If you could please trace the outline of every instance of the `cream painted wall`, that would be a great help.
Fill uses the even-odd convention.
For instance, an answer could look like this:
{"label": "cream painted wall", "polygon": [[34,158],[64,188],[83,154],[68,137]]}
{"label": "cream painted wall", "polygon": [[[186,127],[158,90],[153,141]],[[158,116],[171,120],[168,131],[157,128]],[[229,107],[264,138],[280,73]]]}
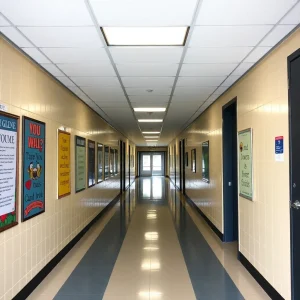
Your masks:
{"label": "cream painted wall", "polygon": [[[134,148],[134,144],[129,141],[106,123],[94,112],[69,91],[8,43],[0,37],[0,103],[6,104],[10,113],[20,116],[24,115],[46,122],[46,212],[23,223],[20,220],[20,181],[19,188],[19,211],[18,215],[19,225],[0,233],[0,299],[11,299],[70,241],[119,193],[120,185],[120,177],[116,176],[82,192],[75,194],[74,153],[74,135],[79,135],[118,149],[118,140],[122,139]],[[72,188],[71,195],[58,200],[56,191],[57,187],[57,129],[62,126],[66,126],[71,134]],[[22,166],[21,145],[21,130],[20,133],[20,166]],[[19,169],[19,177],[21,182],[21,168]]]}
{"label": "cream painted wall", "polygon": [[[222,169],[222,106],[237,96],[237,105],[238,131],[249,127],[253,128],[253,156],[254,202],[239,197],[239,248],[241,252],[282,296],[286,299],[291,299],[290,232],[289,197],[289,152],[287,62],[287,57],[300,47],[300,28],[275,49],[245,76],[224,94],[212,105],[175,140],[170,144],[171,148],[183,138],[187,139],[186,150],[189,154],[189,165],[186,169],[186,193],[216,226],[223,233]],[[201,143],[207,140],[210,142],[210,184],[201,181]],[[284,136],[285,142],[285,159],[283,163],[275,162],[274,155],[274,141],[276,136]],[[191,149],[197,149],[197,173],[192,173],[190,169]]]}

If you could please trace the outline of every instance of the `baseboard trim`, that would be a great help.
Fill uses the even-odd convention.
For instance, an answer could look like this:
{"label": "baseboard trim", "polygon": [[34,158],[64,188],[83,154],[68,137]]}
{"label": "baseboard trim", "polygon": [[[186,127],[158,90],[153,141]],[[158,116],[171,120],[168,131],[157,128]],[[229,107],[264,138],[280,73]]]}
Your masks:
{"label": "baseboard trim", "polygon": [[265,291],[270,297],[271,299],[276,300],[284,300],[284,299],[274,288],[260,273],[247,259],[239,250],[238,257],[239,259],[242,264],[247,270],[254,278]]}
{"label": "baseboard trim", "polygon": [[92,220],[76,237],[75,237],[45,266],[19,293],[12,300],[21,300],[26,299],[54,268],[64,257],[76,244],[95,223],[117,203],[120,198],[120,193]]}
{"label": "baseboard trim", "polygon": [[194,201],[185,194],[186,195],[184,195],[188,203],[199,213],[211,228],[220,239],[223,243],[224,240],[224,237],[222,232],[215,226],[203,212],[194,202]]}

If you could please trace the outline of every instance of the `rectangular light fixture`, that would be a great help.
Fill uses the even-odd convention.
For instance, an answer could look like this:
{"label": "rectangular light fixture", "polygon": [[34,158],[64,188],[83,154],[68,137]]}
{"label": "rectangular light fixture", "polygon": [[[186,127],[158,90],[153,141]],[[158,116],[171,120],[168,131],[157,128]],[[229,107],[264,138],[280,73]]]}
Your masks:
{"label": "rectangular light fixture", "polygon": [[108,46],[184,46],[185,44],[189,29],[189,27],[183,26],[179,27],[101,27],[102,32]]}
{"label": "rectangular light fixture", "polygon": [[155,138],[159,138],[159,136],[144,136],[145,139],[150,138],[151,139]]}
{"label": "rectangular light fixture", "polygon": [[145,131],[141,133],[145,134],[160,134],[160,132],[156,131]]}
{"label": "rectangular light fixture", "polygon": [[155,139],[157,140],[146,140],[146,142],[157,142],[159,140]]}
{"label": "rectangular light fixture", "polygon": [[134,111],[137,112],[165,112],[166,110],[166,108],[134,108]]}
{"label": "rectangular light fixture", "polygon": [[138,122],[163,122],[163,119],[138,119]]}

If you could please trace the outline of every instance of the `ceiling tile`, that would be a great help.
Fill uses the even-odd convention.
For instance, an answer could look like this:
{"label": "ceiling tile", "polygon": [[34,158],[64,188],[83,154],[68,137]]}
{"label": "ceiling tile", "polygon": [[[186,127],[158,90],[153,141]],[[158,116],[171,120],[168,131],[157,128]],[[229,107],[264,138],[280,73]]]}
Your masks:
{"label": "ceiling tile", "polygon": [[190,44],[188,45],[191,47],[251,47],[256,46],[261,39],[272,29],[272,25],[259,25],[257,26],[196,26],[193,32]]}
{"label": "ceiling tile", "polygon": [[72,77],[74,76],[70,77],[78,86],[82,86],[89,87],[89,86],[106,87],[113,86],[120,87],[120,85],[119,81],[117,77],[81,77],[83,76],[76,77]]}
{"label": "ceiling tile", "polygon": [[105,1],[91,0],[90,2],[99,24],[107,26],[177,26],[190,25],[191,23],[194,11],[197,1],[195,0],[184,0],[186,1],[178,0],[166,0],[162,1],[158,0],[146,1],[135,0],[127,1]]}
{"label": "ceiling tile", "polygon": [[0,27],[3,26],[11,26],[9,22],[7,21],[6,20],[3,16],[0,15]]}
{"label": "ceiling tile", "polygon": [[217,90],[212,94],[219,95],[220,95],[224,93],[228,88],[229,87],[221,86],[217,88]]}
{"label": "ceiling tile", "polygon": [[31,0],[9,0],[9,1],[0,1],[0,11],[16,25],[33,26],[82,26],[93,25],[93,24],[86,7],[84,1],[78,0],[53,0],[49,1]]}
{"label": "ceiling tile", "polygon": [[236,68],[238,64],[183,64],[181,69],[180,76],[224,76],[228,75],[232,72],[234,68]]}
{"label": "ceiling tile", "polygon": [[243,61],[246,62],[256,62],[261,58],[269,51],[270,51],[272,47],[258,47]]}
{"label": "ceiling tile", "polygon": [[41,48],[42,51],[55,63],[78,63],[92,61],[98,61],[109,62],[109,59],[106,53],[104,48]]}
{"label": "ceiling tile", "polygon": [[124,86],[127,87],[149,87],[153,88],[166,87],[171,87],[173,86],[175,77],[121,77]]}
{"label": "ceiling tile", "polygon": [[220,85],[226,78],[226,76],[216,76],[206,77],[202,76],[204,77],[179,77],[177,82],[176,86],[189,86],[193,87],[200,86],[214,86],[216,87]]}
{"label": "ceiling tile", "polygon": [[59,77],[55,77],[60,81],[67,87],[74,87],[76,86],[68,77],[64,76],[57,76]]}
{"label": "ceiling tile", "polygon": [[233,75],[242,75],[255,64],[253,63],[241,63],[235,70],[232,74]]}
{"label": "ceiling tile", "polygon": [[40,65],[44,68],[50,73],[54,76],[65,76],[65,74],[64,74],[53,64],[42,64]]}
{"label": "ceiling tile", "polygon": [[134,63],[136,64],[117,64],[117,67],[121,76],[153,76],[175,76],[178,68],[178,64],[160,64],[156,63],[140,64]]}
{"label": "ceiling tile", "polygon": [[99,48],[103,46],[96,30],[94,27],[18,27],[37,47],[70,47],[93,48]]}
{"label": "ceiling tile", "polygon": [[129,107],[128,103],[124,101],[113,102],[109,101],[111,102],[107,102],[97,101],[98,105],[102,108],[106,107],[107,108],[117,108],[121,107],[123,108],[127,108]]}
{"label": "ceiling tile", "polygon": [[205,48],[200,48],[196,47],[194,48],[188,48],[186,56],[184,62],[187,63],[238,63],[242,61],[246,56],[254,47],[229,47],[209,48],[211,47]]}
{"label": "ceiling tile", "polygon": [[239,25],[272,24],[276,24],[279,20],[298,0],[277,0],[275,4],[273,0],[242,0],[244,1],[236,0],[210,0],[208,1],[203,1],[196,23],[198,25]]}
{"label": "ceiling tile", "polygon": [[279,25],[274,28],[274,29],[260,44],[259,46],[268,46],[272,47],[276,45],[279,42],[291,31],[295,28],[295,25]]}
{"label": "ceiling tile", "polygon": [[23,48],[21,49],[25,52],[38,63],[51,63],[38,49],[34,48]]}
{"label": "ceiling tile", "polygon": [[216,88],[217,87],[180,87],[176,87],[174,92],[174,96],[192,96],[197,95],[195,96],[202,95],[208,95],[212,93],[213,93]]}
{"label": "ceiling tile", "polygon": [[300,23],[300,2],[298,2],[298,3],[283,19],[280,23],[281,24],[292,24],[296,25]]}
{"label": "ceiling tile", "polygon": [[112,76],[113,77],[116,75],[114,70],[112,66],[110,64],[106,63],[94,62],[95,63],[91,63],[69,64],[56,64],[69,76],[103,76],[108,77]]}
{"label": "ceiling tile", "polygon": [[171,88],[157,88],[153,89],[151,93],[146,90],[148,89],[142,88],[126,88],[127,93],[129,96],[150,95],[154,96],[158,95],[167,96],[171,94]]}
{"label": "ceiling tile", "polygon": [[34,47],[19,31],[12,27],[0,27],[0,31],[14,43],[18,46],[21,47]]}
{"label": "ceiling tile", "polygon": [[238,75],[232,75],[228,77],[227,78],[221,85],[221,86],[225,86],[230,87],[232,85],[234,85],[232,84],[240,78],[240,76]]}
{"label": "ceiling tile", "polygon": [[82,90],[88,95],[92,98],[95,99],[105,101],[104,99],[113,99],[115,102],[119,98],[127,100],[126,99],[122,90],[121,87],[81,87]]}
{"label": "ceiling tile", "polygon": [[138,63],[146,63],[154,62],[167,63],[179,63],[183,52],[183,47],[109,47],[110,51],[112,55],[113,59],[116,63],[131,63],[129,62]]}
{"label": "ceiling tile", "polygon": [[168,102],[170,97],[168,96],[153,96],[141,95],[139,96],[129,96],[130,101],[133,102],[137,102],[142,103],[140,102],[151,103],[163,103]]}

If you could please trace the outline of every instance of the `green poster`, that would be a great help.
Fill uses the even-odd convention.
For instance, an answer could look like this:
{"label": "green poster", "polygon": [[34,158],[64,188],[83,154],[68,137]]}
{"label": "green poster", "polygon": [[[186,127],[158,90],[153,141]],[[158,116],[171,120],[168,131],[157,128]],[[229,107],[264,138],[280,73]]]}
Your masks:
{"label": "green poster", "polygon": [[86,187],[86,139],[78,136],[75,136],[75,148],[76,146],[75,153],[76,157],[75,164],[76,164],[75,169],[75,178],[76,182],[75,187],[75,191],[78,192],[84,190]]}
{"label": "green poster", "polygon": [[239,147],[239,187],[240,193],[239,191],[240,196],[253,201],[253,189],[252,166],[252,129],[246,129],[238,133]]}

